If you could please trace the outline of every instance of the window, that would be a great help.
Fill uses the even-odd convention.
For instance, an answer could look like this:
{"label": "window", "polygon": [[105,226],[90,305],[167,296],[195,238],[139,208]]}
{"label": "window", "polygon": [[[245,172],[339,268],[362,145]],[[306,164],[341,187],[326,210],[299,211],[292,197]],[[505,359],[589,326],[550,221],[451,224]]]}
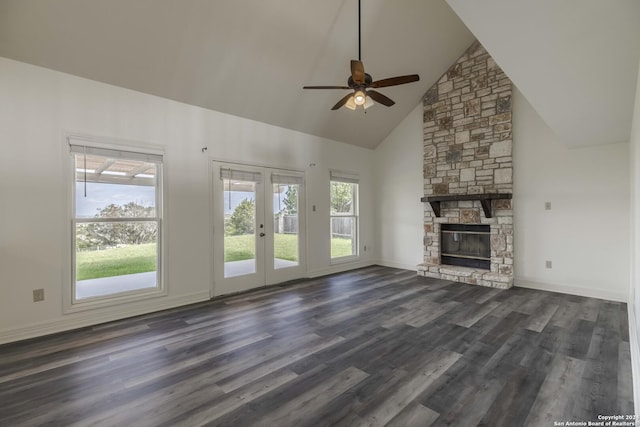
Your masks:
{"label": "window", "polygon": [[155,294],[161,289],[160,272],[162,200],[161,195],[162,155],[71,143],[70,147],[74,167],[72,235],[73,246],[72,261],[72,303],[103,300],[113,296]]}
{"label": "window", "polygon": [[338,259],[348,257],[354,257],[358,255],[358,177],[354,175],[339,172],[335,171],[331,171],[330,192],[330,223],[331,259]]}

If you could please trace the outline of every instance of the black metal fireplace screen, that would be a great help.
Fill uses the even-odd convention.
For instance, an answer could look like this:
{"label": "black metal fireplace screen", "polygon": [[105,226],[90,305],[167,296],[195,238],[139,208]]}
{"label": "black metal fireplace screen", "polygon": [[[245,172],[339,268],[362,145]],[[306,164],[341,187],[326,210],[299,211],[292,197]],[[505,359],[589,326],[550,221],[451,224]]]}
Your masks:
{"label": "black metal fireplace screen", "polygon": [[441,263],[451,265],[485,269],[490,270],[490,225],[452,224],[441,224]]}

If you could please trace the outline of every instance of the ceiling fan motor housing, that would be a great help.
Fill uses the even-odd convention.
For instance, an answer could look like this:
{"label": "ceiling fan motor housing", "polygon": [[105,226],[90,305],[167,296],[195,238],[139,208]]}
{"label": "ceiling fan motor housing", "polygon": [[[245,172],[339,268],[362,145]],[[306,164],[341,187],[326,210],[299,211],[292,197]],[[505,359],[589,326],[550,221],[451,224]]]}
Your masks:
{"label": "ceiling fan motor housing", "polygon": [[370,74],[366,73],[365,74],[365,81],[363,85],[360,85],[354,82],[352,76],[349,76],[347,83],[348,86],[355,89],[356,88],[362,88],[369,87],[371,84],[373,80]]}

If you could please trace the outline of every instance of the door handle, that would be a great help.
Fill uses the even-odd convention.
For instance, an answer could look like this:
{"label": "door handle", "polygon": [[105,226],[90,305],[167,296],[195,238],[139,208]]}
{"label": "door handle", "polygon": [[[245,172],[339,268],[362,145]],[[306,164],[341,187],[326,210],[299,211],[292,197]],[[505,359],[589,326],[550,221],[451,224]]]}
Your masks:
{"label": "door handle", "polygon": [[261,237],[264,237],[265,235],[266,234],[262,232],[258,235]]}

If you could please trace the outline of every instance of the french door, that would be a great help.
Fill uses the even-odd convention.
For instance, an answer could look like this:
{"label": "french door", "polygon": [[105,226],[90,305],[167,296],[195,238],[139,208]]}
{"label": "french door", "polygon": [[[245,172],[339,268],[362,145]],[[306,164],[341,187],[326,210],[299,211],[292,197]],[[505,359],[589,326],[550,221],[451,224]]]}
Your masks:
{"label": "french door", "polygon": [[213,240],[214,258],[214,295],[222,295],[295,279],[304,276],[306,268],[305,219],[305,202],[304,173],[296,171],[213,161],[213,206],[214,236]]}

